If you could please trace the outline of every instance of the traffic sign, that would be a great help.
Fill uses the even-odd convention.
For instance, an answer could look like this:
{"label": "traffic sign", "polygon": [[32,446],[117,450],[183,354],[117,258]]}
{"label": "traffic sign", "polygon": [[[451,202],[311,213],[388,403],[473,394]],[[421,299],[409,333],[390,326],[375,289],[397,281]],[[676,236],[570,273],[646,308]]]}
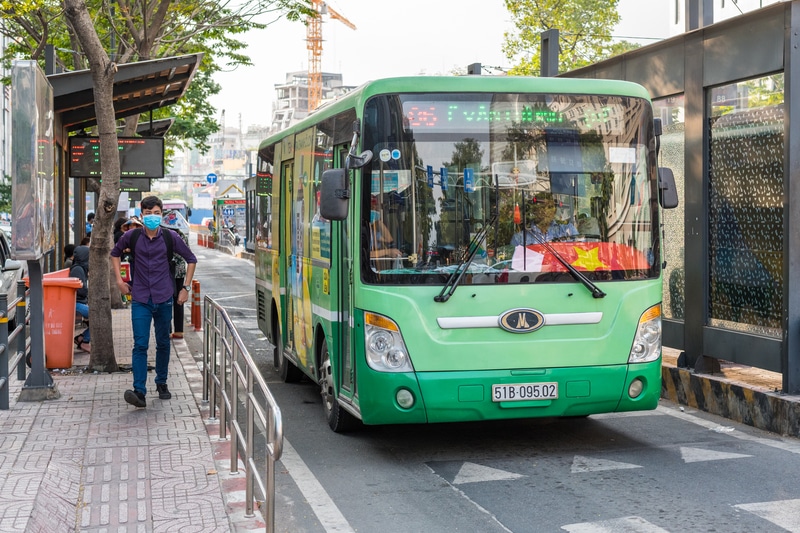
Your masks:
{"label": "traffic sign", "polygon": [[216,183],[217,179],[217,175],[214,173],[209,173],[206,178],[208,183],[211,184],[212,184]]}

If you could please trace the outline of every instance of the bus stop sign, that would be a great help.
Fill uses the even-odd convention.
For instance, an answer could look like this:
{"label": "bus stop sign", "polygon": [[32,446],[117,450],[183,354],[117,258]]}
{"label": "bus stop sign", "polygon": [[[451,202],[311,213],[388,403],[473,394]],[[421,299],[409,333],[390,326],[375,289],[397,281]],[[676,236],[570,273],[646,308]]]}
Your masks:
{"label": "bus stop sign", "polygon": [[208,183],[211,184],[212,184],[216,183],[217,179],[217,175],[214,173],[209,173],[206,178]]}

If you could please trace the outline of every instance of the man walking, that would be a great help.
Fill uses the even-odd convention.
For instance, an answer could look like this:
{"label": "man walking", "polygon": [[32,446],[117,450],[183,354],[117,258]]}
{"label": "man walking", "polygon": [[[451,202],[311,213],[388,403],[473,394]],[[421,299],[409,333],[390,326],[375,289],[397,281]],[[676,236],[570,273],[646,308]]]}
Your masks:
{"label": "man walking", "polygon": [[[140,203],[144,229],[132,229],[122,235],[110,253],[112,264],[117,275],[116,282],[122,294],[132,294],[131,315],[134,343],[132,354],[133,389],[125,391],[124,400],[135,407],[146,407],[147,355],[152,320],[156,340],[155,383],[160,399],[165,400],[172,398],[166,383],[170,353],[170,326],[173,309],[174,277],[171,262],[172,252],[179,255],[187,261],[185,283],[177,298],[178,303],[183,304],[188,300],[191,283],[196,267],[197,259],[185,242],[172,231],[161,228],[163,204],[157,196],[147,196]],[[120,275],[120,258],[125,249],[130,249],[131,260],[132,284],[125,283]]]}

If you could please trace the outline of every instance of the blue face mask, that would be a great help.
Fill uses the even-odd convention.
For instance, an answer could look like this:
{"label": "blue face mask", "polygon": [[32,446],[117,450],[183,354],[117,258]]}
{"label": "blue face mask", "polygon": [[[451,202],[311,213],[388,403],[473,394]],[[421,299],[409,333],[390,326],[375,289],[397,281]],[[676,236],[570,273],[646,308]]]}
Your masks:
{"label": "blue face mask", "polygon": [[161,215],[153,214],[143,215],[143,222],[145,227],[150,230],[155,230],[160,226],[162,218]]}
{"label": "blue face mask", "polygon": [[370,213],[370,223],[374,223],[381,219],[381,214],[380,212],[375,210],[371,210]]}

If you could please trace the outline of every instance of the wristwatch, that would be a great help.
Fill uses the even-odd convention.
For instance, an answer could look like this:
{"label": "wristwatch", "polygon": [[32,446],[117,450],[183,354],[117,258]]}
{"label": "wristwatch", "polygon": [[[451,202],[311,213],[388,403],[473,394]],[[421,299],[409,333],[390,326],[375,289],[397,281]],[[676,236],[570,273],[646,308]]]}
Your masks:
{"label": "wristwatch", "polygon": [[182,288],[188,292],[191,292],[191,287],[187,285],[184,285]]}

